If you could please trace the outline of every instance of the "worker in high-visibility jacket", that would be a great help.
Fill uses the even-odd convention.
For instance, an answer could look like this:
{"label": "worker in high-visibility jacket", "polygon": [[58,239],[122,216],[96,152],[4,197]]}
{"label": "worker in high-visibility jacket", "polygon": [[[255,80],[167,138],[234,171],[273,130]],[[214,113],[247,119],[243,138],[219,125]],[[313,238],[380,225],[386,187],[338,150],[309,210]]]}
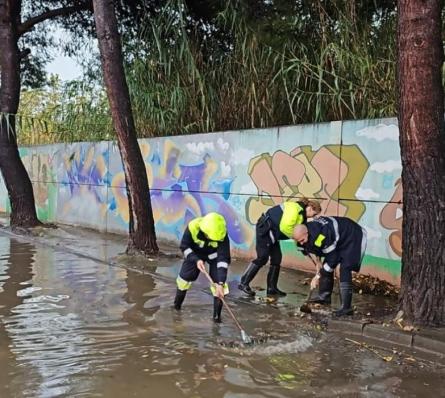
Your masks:
{"label": "worker in high-visibility jacket", "polygon": [[215,212],[211,212],[204,216],[196,218],[190,221],[184,232],[180,245],[180,249],[184,256],[184,261],[176,281],[177,285],[176,296],[174,302],[174,309],[180,310],[188,289],[191,287],[193,281],[196,281],[201,271],[205,270],[205,263],[209,263],[209,273],[214,283],[211,288],[214,298],[214,305],[213,320],[217,323],[221,323],[221,312],[223,304],[221,300],[228,292],[228,286],[226,282],[228,267],[231,261],[230,252],[230,242],[228,237],[226,223],[223,216]]}
{"label": "worker in high-visibility jacket", "polygon": [[330,217],[322,216],[310,222],[305,226],[301,225],[295,228],[293,237],[297,244],[304,248],[305,253],[312,253],[323,259],[323,264],[319,272],[314,278],[311,284],[311,288],[319,286],[319,293],[309,301],[321,304],[330,304],[334,281],[334,270],[340,264],[340,293],[342,306],[333,313],[337,316],[353,315],[352,302],[353,287],[352,282],[352,271],[359,272],[367,244],[367,231],[354,221],[346,217]]}
{"label": "worker in high-visibility jacket", "polygon": [[241,278],[238,288],[251,297],[256,294],[249,285],[262,267],[267,263],[270,257],[270,267],[267,277],[267,295],[275,295],[284,296],[287,294],[282,291],[277,286],[282,258],[282,254],[279,241],[292,238],[293,230],[296,225],[306,223],[307,218],[311,218],[317,215],[321,212],[321,207],[318,201],[304,198],[298,202],[288,201],[270,208],[266,213],[261,215],[256,224],[256,249],[257,257],[248,266]]}

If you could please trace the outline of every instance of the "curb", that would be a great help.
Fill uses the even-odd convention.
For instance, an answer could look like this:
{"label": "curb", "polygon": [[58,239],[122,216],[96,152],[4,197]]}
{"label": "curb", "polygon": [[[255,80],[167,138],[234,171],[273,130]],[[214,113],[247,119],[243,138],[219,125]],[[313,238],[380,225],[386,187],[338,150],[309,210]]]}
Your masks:
{"label": "curb", "polygon": [[411,349],[428,354],[432,354],[437,358],[441,360],[445,360],[445,335],[444,331],[436,333],[437,338],[431,336],[429,330],[416,332],[406,332],[389,327],[365,322],[356,322],[345,320],[340,320],[330,319],[327,326],[329,331],[360,337],[366,339],[375,340],[385,346],[392,345]]}

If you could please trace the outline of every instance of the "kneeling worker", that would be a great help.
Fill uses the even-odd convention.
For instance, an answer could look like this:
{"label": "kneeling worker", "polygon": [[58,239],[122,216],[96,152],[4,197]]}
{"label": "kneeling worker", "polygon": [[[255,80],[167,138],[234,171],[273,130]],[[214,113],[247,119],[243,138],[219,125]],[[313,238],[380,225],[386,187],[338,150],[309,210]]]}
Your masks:
{"label": "kneeling worker", "polygon": [[209,263],[209,273],[212,279],[215,283],[211,288],[214,298],[214,307],[213,318],[215,322],[221,323],[221,312],[223,304],[220,298],[224,298],[224,294],[228,294],[228,287],[226,283],[228,267],[231,261],[230,254],[230,244],[227,232],[226,223],[224,217],[217,213],[212,212],[202,217],[198,217],[190,221],[184,232],[180,245],[180,248],[184,256],[184,261],[176,281],[177,285],[176,296],[174,302],[174,309],[180,310],[187,291],[198,277],[200,272],[205,270],[205,262]]}
{"label": "kneeling worker", "polygon": [[340,264],[340,291],[342,306],[333,313],[337,316],[348,315],[353,315],[352,302],[352,271],[359,272],[367,244],[366,230],[352,220],[346,217],[328,217],[322,216],[304,225],[296,226],[293,233],[293,238],[307,253],[311,253],[324,258],[322,268],[314,281],[319,283],[319,294],[310,301],[315,303],[330,304],[334,281],[334,268]]}

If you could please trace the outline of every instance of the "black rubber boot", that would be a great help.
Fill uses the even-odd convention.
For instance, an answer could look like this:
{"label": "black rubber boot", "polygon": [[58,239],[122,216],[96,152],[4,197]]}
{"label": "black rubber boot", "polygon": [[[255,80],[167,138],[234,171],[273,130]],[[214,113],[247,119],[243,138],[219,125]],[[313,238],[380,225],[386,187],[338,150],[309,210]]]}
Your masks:
{"label": "black rubber boot", "polygon": [[275,265],[271,265],[267,276],[267,295],[271,295],[286,296],[286,293],[278,289],[277,285],[280,271],[280,266]]}
{"label": "black rubber boot", "polygon": [[334,272],[330,273],[321,268],[320,273],[319,288],[319,292],[316,296],[312,297],[309,301],[311,303],[315,303],[328,305],[331,304],[331,295],[333,290],[334,282]]}
{"label": "black rubber boot", "polygon": [[214,302],[213,321],[216,323],[221,323],[221,313],[223,305],[223,301],[216,297],[214,297]]}
{"label": "black rubber boot", "polygon": [[352,297],[353,291],[352,283],[348,282],[340,282],[340,293],[342,302],[342,306],[340,308],[333,312],[334,317],[335,316],[340,316],[353,315],[353,310],[351,305],[352,301]]}
{"label": "black rubber boot", "polygon": [[242,276],[238,288],[245,293],[250,296],[255,296],[255,291],[252,290],[249,285],[250,283],[254,278],[257,274],[261,267],[255,263],[251,262]]}
{"label": "black rubber boot", "polygon": [[176,291],[176,295],[174,301],[174,309],[178,310],[179,311],[185,298],[187,292],[188,291],[184,290],[183,291],[178,289]]}

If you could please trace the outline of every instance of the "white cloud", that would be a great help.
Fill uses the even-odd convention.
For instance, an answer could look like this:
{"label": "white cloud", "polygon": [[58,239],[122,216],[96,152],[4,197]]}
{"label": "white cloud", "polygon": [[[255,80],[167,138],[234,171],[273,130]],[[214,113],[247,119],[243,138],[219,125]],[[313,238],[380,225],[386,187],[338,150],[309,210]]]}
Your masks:
{"label": "white cloud", "polygon": [[374,163],[370,166],[370,170],[374,171],[378,173],[392,172],[393,171],[402,169],[401,161],[399,160],[387,160],[389,161],[382,162],[378,162]]}
{"label": "white cloud", "polygon": [[256,186],[253,182],[254,181],[250,181],[250,182],[240,187],[240,193],[243,194],[247,194],[254,195],[258,193],[258,190]]}
{"label": "white cloud", "polygon": [[230,177],[231,173],[231,166],[223,161],[221,162],[220,163],[220,167],[221,177],[226,178],[226,177]]}
{"label": "white cloud", "polygon": [[364,228],[367,232],[367,238],[368,240],[373,239],[380,239],[382,236],[382,234],[380,230],[376,230],[371,228],[372,227],[364,226]]}
{"label": "white cloud", "polygon": [[254,152],[255,151],[244,148],[240,148],[238,149],[232,153],[231,158],[231,164],[236,165],[247,165],[254,156]]}
{"label": "white cloud", "polygon": [[213,142],[201,142],[197,143],[191,142],[193,143],[188,143],[186,146],[189,151],[198,155],[202,155],[208,152],[214,151],[214,146]]}
{"label": "white cloud", "polygon": [[379,142],[385,140],[398,141],[399,135],[399,131],[397,126],[393,124],[389,125],[381,124],[377,124],[379,125],[367,127],[356,132],[356,135],[365,137],[369,139],[373,139]]}
{"label": "white cloud", "polygon": [[359,187],[356,193],[356,197],[359,199],[364,200],[369,200],[376,199],[380,197],[380,195],[371,189],[369,188],[363,188]]}
{"label": "white cloud", "polygon": [[224,142],[224,140],[220,137],[219,139],[218,137],[217,144],[218,146],[222,152],[226,152],[229,148],[229,144],[228,142]]}

